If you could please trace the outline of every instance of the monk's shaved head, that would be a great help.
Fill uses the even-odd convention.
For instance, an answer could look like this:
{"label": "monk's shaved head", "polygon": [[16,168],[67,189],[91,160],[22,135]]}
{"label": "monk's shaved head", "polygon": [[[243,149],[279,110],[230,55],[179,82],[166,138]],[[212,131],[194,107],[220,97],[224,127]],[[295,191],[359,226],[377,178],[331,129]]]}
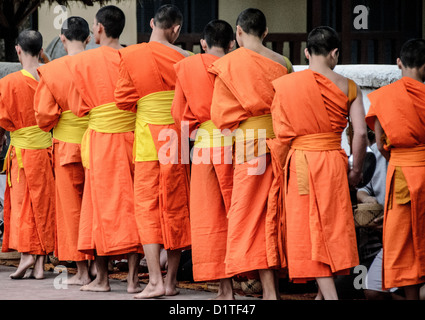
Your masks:
{"label": "monk's shaved head", "polygon": [[70,41],[74,41],[74,40],[82,42],[86,41],[90,34],[90,30],[88,22],[84,19],[80,17],[74,16],[73,16],[65,20],[65,21],[61,29],[61,34],[62,34]]}
{"label": "monk's shaved head", "polygon": [[248,8],[240,13],[235,24],[240,26],[245,33],[254,35],[261,38],[267,30],[267,25],[266,18],[264,14],[261,10],[254,8]]}
{"label": "monk's shaved head", "polygon": [[118,39],[123,31],[125,26],[125,15],[123,11],[119,8],[113,5],[109,5],[101,8],[97,11],[96,18],[97,22],[102,24],[104,28],[106,34],[108,38]]}
{"label": "monk's shaved head", "polygon": [[206,42],[209,48],[216,47],[222,48],[226,51],[228,51],[229,44],[234,40],[234,34],[232,26],[228,22],[221,20],[211,20],[205,27],[203,31],[203,38]]}
{"label": "monk's shaved head", "polygon": [[411,39],[404,44],[401,49],[400,55],[400,59],[403,65],[408,68],[420,68],[425,65],[425,39]]}
{"label": "monk's shaved head", "polygon": [[154,22],[155,26],[161,29],[167,29],[171,28],[176,25],[182,25],[183,20],[183,16],[179,8],[173,5],[164,5],[159,8],[155,14],[154,18]]}
{"label": "monk's shaved head", "polygon": [[39,55],[42,48],[43,42],[43,38],[40,32],[33,30],[23,30],[19,35],[16,41],[16,44],[20,46],[24,52],[34,57]]}
{"label": "monk's shaved head", "polygon": [[334,29],[326,26],[322,26],[314,29],[309,33],[307,41],[307,46],[308,52],[312,55],[318,55],[327,56],[332,50],[336,49],[340,50],[341,46],[341,42],[337,33]]}

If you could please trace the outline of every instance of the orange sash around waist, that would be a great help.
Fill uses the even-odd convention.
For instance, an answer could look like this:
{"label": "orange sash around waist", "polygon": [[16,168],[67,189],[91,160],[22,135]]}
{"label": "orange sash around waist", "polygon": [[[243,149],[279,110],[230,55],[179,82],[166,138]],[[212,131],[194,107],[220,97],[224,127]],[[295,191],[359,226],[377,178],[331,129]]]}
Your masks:
{"label": "orange sash around waist", "polygon": [[337,150],[341,150],[341,134],[333,132],[328,133],[324,133],[312,134],[301,136],[299,136],[293,140],[291,147],[296,150],[313,151],[324,151]]}
{"label": "orange sash around waist", "polygon": [[420,145],[420,146],[409,148],[392,148],[391,151],[390,164],[396,166],[396,167],[403,166],[416,167],[421,166],[425,166],[425,145]]}

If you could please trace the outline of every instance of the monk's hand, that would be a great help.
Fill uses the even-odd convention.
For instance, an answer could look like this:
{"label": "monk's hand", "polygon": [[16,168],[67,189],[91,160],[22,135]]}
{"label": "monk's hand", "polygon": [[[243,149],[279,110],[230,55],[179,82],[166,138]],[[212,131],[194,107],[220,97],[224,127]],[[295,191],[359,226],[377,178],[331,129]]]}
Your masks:
{"label": "monk's hand", "polygon": [[351,169],[348,175],[348,180],[350,187],[351,187],[355,188],[362,180],[363,176],[362,171],[357,171],[359,170]]}

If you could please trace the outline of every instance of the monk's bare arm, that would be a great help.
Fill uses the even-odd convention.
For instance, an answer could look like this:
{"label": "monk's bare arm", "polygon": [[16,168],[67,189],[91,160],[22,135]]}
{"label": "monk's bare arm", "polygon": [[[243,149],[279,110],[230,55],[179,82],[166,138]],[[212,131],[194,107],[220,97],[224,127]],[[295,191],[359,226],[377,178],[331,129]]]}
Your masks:
{"label": "monk's bare arm", "polygon": [[353,168],[349,174],[349,182],[351,186],[355,186],[361,181],[362,177],[362,173],[363,163],[365,158],[367,143],[367,132],[365,120],[365,114],[363,102],[363,96],[361,91],[359,87],[357,89],[358,94],[356,99],[352,103],[350,111],[350,115],[352,122],[354,134],[353,135],[352,147],[353,153]]}
{"label": "monk's bare arm", "polygon": [[390,152],[385,149],[384,146],[384,142],[382,138],[385,136],[385,133],[377,117],[376,116],[375,123],[375,130],[376,142],[378,149],[387,161],[389,161],[390,157]]}

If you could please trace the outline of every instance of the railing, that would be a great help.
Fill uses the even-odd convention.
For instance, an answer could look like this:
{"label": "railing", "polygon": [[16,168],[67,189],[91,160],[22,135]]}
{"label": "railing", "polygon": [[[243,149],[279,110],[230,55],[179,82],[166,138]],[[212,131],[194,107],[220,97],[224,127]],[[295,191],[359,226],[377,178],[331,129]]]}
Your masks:
{"label": "railing", "polygon": [[[400,50],[402,43],[402,36],[400,32],[377,32],[369,31],[367,32],[352,32],[345,36],[341,33],[342,45],[342,51],[340,59],[340,64],[395,64],[396,59]],[[264,42],[275,51],[288,57],[294,65],[306,64],[304,53],[307,37],[307,33],[269,33]],[[198,47],[201,34],[181,34],[176,43],[186,50],[196,52],[200,50]],[[142,42],[149,41],[149,34],[138,34],[138,43]]]}

